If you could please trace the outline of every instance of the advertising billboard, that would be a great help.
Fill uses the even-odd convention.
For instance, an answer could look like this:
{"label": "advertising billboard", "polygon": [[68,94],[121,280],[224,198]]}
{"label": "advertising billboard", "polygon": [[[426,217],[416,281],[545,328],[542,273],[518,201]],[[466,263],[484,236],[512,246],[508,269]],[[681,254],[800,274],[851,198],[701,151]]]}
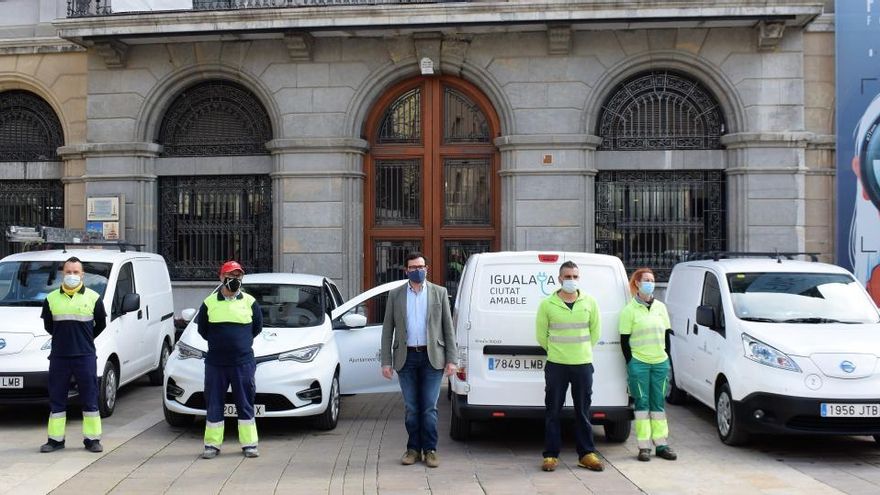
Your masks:
{"label": "advertising billboard", "polygon": [[837,232],[836,247],[838,264],[851,270],[866,286],[875,303],[880,307],[880,128],[880,30],[880,0],[837,0],[835,4],[836,62],[837,202]]}

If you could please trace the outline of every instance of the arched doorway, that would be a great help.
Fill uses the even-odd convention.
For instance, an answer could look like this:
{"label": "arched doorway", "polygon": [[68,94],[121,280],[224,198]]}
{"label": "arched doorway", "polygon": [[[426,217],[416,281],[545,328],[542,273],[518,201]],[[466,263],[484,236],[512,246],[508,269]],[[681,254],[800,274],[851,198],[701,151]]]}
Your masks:
{"label": "arched doorway", "polygon": [[429,281],[446,286],[454,297],[464,262],[470,254],[499,249],[500,212],[498,171],[499,157],[492,140],[500,134],[498,119],[487,98],[472,85],[457,78],[445,76],[437,78],[418,78],[405,81],[391,88],[377,103],[370,114],[365,131],[371,148],[365,164],[365,286],[369,287],[404,277],[403,269],[406,253],[421,250],[429,260]]}

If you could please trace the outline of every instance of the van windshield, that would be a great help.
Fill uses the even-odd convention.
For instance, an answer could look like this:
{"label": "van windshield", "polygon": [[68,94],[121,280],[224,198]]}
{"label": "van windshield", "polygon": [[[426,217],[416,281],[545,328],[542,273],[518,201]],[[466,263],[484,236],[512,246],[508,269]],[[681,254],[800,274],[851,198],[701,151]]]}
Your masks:
{"label": "van windshield", "polygon": [[[42,306],[44,300],[51,291],[59,288],[63,277],[62,270],[64,261],[15,261],[0,263],[0,306]],[[104,263],[82,262],[85,274],[85,286],[95,291],[103,298],[112,266],[112,263]]]}
{"label": "van windshield", "polygon": [[727,277],[736,317],[748,321],[792,323],[876,323],[880,320],[877,309],[867,296],[857,280],[846,274],[812,273],[764,272],[760,273],[731,273]]}
{"label": "van windshield", "polygon": [[256,299],[261,308],[263,317],[263,326],[267,328],[293,328],[312,327],[322,324],[325,316],[325,303],[322,298],[321,288],[313,286],[285,284],[247,284],[244,290]]}

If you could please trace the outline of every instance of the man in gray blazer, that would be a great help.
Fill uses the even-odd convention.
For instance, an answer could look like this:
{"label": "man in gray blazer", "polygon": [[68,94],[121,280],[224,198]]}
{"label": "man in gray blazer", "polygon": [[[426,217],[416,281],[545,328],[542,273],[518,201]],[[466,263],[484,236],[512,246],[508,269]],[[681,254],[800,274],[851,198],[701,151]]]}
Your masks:
{"label": "man in gray blazer", "polygon": [[426,281],[427,262],[422,252],[409,253],[406,259],[406,272],[409,282],[389,293],[384,320],[381,345],[382,376],[390,380],[395,369],[398,373],[400,386],[405,404],[405,424],[408,435],[407,449],[400,461],[405,465],[413,465],[424,456],[425,465],[432,468],[440,465],[436,450],[438,438],[437,429],[437,402],[443,377],[448,376],[456,371],[457,352],[447,292],[445,288]]}

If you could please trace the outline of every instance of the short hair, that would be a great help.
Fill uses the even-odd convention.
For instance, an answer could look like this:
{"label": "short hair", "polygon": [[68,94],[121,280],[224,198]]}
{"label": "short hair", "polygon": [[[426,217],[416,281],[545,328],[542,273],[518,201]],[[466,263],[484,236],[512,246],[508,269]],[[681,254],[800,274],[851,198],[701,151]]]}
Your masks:
{"label": "short hair", "polygon": [[428,260],[424,255],[424,254],[419,251],[412,251],[406,256],[405,261],[405,267],[407,267],[409,261],[414,260],[418,258],[421,258],[425,260],[425,264],[427,265],[428,264]]}
{"label": "short hair", "polygon": [[65,261],[63,265],[65,265],[68,263],[80,263],[82,266],[82,262],[79,258],[75,256],[71,256],[66,260]]}
{"label": "short hair", "polygon": [[560,278],[564,269],[578,269],[578,265],[574,262],[570,260],[565,262],[560,266],[559,273]]}
{"label": "short hair", "polygon": [[638,268],[631,276],[629,280],[629,287],[630,291],[634,296],[638,291],[639,287],[639,283],[641,279],[644,274],[650,274],[656,276],[651,268]]}

